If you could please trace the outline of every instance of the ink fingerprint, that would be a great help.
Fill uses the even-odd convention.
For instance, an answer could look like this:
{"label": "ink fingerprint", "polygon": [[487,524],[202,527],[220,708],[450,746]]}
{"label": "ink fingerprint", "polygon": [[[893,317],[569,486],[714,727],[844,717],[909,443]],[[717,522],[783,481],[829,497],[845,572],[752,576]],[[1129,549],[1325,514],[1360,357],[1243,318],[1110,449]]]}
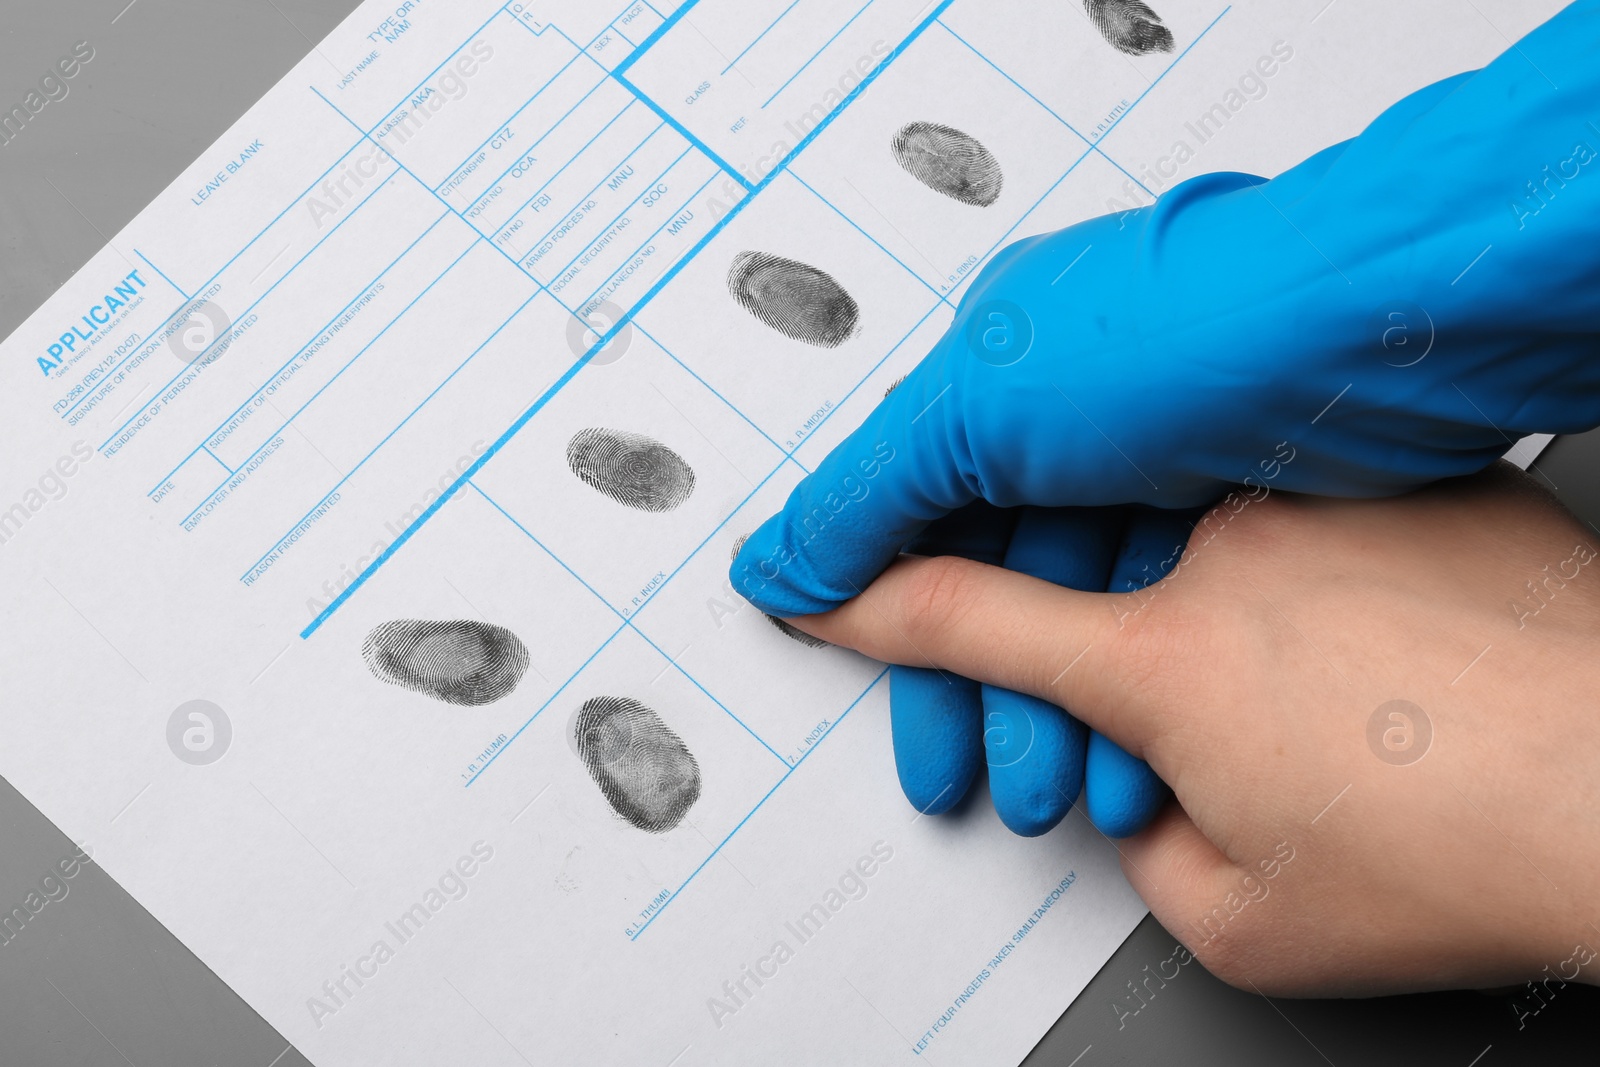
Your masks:
{"label": "ink fingerprint", "polygon": [[1104,37],[1117,49],[1127,54],[1140,56],[1155,52],[1172,52],[1174,40],[1171,32],[1152,9],[1138,0],[1083,0],[1087,12]]}
{"label": "ink fingerprint", "polygon": [[675,829],[699,797],[701,786],[700,770],[694,756],[655,711],[632,699],[620,697],[595,697],[581,707],[575,721],[576,748],[589,773],[614,812],[637,828],[653,834]]}
{"label": "ink fingerprint", "polygon": [[[765,618],[780,632],[795,641],[811,648],[827,647],[829,643],[798,629],[783,619],[763,612]],[[730,554],[730,559],[736,559],[748,539],[748,533],[736,539]]]}
{"label": "ink fingerprint", "polygon": [[570,468],[582,480],[603,494],[624,505],[647,512],[665,512],[676,508],[690,497],[697,483],[694,471],[684,459],[665,445],[643,434],[599,428],[587,428],[577,433],[568,444],[565,455]]}
{"label": "ink fingerprint", "polygon": [[836,348],[856,332],[860,311],[854,299],[828,273],[806,264],[769,253],[749,250],[737,254],[727,276],[728,289],[736,301],[760,321],[790,338],[821,347]]}
{"label": "ink fingerprint", "polygon": [[1003,184],[1003,174],[999,162],[983,144],[964,132],[945,125],[920,121],[907,124],[896,133],[891,144],[892,153],[901,167],[923,184],[933,190],[965,204],[986,207],[998,200]]}
{"label": "ink fingerprint", "polygon": [[363,642],[362,657],[377,679],[424,694],[452,705],[477,706],[493,702],[513,692],[529,665],[529,652],[521,640],[507,628],[470,620],[393,620],[375,627]]}
{"label": "ink fingerprint", "polygon": [[909,376],[909,374],[899,377],[886,388],[883,395],[886,398],[900,386]]}

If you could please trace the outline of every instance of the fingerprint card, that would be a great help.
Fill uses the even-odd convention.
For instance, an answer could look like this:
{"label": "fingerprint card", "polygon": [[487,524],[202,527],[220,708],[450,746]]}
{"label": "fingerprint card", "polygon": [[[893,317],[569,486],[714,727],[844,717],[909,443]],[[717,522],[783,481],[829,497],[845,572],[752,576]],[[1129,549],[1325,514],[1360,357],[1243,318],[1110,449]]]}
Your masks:
{"label": "fingerprint card", "polygon": [[950,816],[920,816],[900,793],[889,732],[887,669],[760,613],[728,583],[738,546],[943,337],[969,284],[1009,242],[1147,203],[1189,177],[1231,167],[1270,173],[1357,131],[1386,105],[1426,81],[1483,64],[1560,4],[1441,0],[1389,6],[1382,34],[1349,5],[1271,0],[743,0],[372,3],[358,9],[0,347],[9,418],[0,421],[0,664],[9,684],[0,772],[318,1065],[866,1063],[1017,1065],[1145,915],[1108,842],[1076,811],[1041,838],[1016,838],[995,817],[983,777]]}

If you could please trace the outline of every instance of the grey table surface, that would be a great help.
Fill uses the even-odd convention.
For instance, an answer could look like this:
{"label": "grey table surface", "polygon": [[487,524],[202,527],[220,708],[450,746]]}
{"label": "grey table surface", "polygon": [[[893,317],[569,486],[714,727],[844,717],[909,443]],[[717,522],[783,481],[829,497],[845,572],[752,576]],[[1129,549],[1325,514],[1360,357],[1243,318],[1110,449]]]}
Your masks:
{"label": "grey table surface", "polygon": [[[356,5],[356,0],[268,0],[265,4],[208,0],[0,0],[0,111],[19,101],[60,56],[87,40],[95,57],[21,134],[0,147],[0,335],[5,337]],[[1098,1067],[1111,1064],[1394,1064],[1463,1067],[1594,1062],[1600,990],[1569,987],[1520,1029],[1506,996],[1457,993],[1351,1001],[1272,1000],[1231,989],[1192,964],[1164,983],[1149,976],[1172,955],[1176,939],[1147,918],[1029,1058],[1030,1067]],[[298,1067],[308,1062],[96,865],[71,880],[70,891],[0,949],[0,1067],[183,1067],[206,1065]],[[0,903],[9,908],[75,847],[11,786],[0,780]],[[1558,440],[1537,465],[1571,508],[1600,524],[1600,433]],[[387,1062],[385,1051],[374,1049],[370,1063]]]}

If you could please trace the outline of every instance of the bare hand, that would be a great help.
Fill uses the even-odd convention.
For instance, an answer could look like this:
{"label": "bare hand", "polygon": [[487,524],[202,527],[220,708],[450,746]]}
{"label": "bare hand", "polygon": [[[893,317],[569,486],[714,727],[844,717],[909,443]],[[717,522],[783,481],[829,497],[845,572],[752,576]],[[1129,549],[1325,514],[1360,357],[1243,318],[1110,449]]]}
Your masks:
{"label": "bare hand", "polygon": [[1505,466],[1385,501],[1333,501],[1279,494],[1254,502],[1233,496],[1198,526],[1176,571],[1139,594],[1094,596],[959,558],[901,558],[859,598],[829,613],[791,620],[806,632],[888,662],[936,667],[1057,702],[1153,766],[1177,797],[1149,829],[1121,844],[1124,871],[1156,915],[1212,971],[1232,984],[1280,995],[1339,995],[1506,984],[1539,977],[1595,982],[1600,971],[1600,567],[1598,538],[1519,472]]}

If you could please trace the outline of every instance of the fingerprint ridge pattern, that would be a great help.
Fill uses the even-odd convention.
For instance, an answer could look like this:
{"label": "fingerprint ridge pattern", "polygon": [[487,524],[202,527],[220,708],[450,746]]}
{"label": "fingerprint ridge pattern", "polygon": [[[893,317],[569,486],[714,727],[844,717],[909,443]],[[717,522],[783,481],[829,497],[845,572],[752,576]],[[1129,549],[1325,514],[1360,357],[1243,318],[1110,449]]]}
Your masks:
{"label": "fingerprint ridge pattern", "polygon": [[829,273],[804,263],[764,251],[744,250],[734,257],[727,276],[727,286],[734,299],[759,321],[794,340],[826,348],[838,348],[856,332],[860,316],[859,305]]}
{"label": "fingerprint ridge pattern", "polygon": [[1085,9],[1096,26],[1109,43],[1126,54],[1140,56],[1156,52],[1171,52],[1174,47],[1173,35],[1154,11],[1140,0],[1084,0]]}
{"label": "fingerprint ridge pattern", "polygon": [[689,464],[669,447],[643,434],[603,428],[593,427],[578,431],[566,447],[567,463],[574,474],[591,487],[621,504],[642,511],[657,513],[674,510],[690,497],[696,485],[696,476]]}
{"label": "fingerprint ridge pattern", "polygon": [[586,701],[579,710],[574,727],[577,752],[607,803],[617,815],[638,829],[651,833],[664,833],[678,826],[701,795],[701,776],[698,762],[678,735],[652,709],[629,697],[599,696]]}
{"label": "fingerprint ridge pattern", "polygon": [[504,627],[472,620],[397,619],[380,624],[367,635],[362,647],[362,658],[377,679],[429,696],[446,703],[462,706],[476,706],[492,703],[513,692],[530,663],[529,651],[517,635]]}
{"label": "fingerprint ridge pattern", "polygon": [[892,138],[891,150],[898,164],[908,173],[929,188],[959,202],[974,206],[987,207],[999,198],[1004,182],[1003,172],[998,160],[980,141],[965,132],[943,124],[923,121],[906,123]]}

